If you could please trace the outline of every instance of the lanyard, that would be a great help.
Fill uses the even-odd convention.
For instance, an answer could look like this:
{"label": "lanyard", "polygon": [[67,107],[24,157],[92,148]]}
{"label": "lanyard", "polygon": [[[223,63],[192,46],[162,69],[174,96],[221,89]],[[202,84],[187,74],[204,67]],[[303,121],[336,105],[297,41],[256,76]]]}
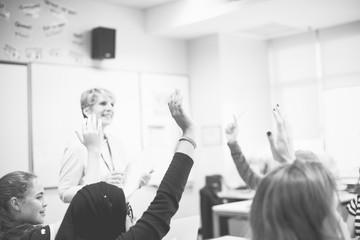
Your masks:
{"label": "lanyard", "polygon": [[106,166],[109,171],[110,172],[115,170],[114,164],[113,162],[111,150],[107,139],[106,138],[107,150],[108,148],[111,164],[111,169],[108,163],[105,159],[103,154],[101,152],[101,157],[104,162]]}

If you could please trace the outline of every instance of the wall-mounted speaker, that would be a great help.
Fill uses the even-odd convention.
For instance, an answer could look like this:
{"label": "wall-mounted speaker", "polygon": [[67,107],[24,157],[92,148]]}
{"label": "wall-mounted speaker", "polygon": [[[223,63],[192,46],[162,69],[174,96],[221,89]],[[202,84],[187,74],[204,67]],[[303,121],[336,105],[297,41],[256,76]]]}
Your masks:
{"label": "wall-mounted speaker", "polygon": [[91,45],[92,45],[91,57],[94,59],[106,59],[115,58],[115,50],[116,34],[116,30],[114,29],[106,28],[102,27],[98,27],[93,29],[91,34],[92,36],[92,41]]}

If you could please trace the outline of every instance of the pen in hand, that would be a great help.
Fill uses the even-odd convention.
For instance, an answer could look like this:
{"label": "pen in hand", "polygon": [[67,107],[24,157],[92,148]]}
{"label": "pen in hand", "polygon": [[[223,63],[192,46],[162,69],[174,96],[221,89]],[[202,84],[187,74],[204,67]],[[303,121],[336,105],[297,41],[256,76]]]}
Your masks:
{"label": "pen in hand", "polygon": [[[135,188],[126,198],[128,201],[132,196],[133,194],[143,186],[146,184],[143,184],[140,182],[137,188]],[[154,171],[154,169],[153,169],[149,171],[148,174],[149,175],[151,175]]]}

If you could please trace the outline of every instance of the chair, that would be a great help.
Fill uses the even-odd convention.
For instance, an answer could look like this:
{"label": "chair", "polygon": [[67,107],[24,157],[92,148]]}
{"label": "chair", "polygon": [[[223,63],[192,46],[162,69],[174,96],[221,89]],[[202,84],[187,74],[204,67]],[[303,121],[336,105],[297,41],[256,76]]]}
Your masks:
{"label": "chair", "polygon": [[[201,227],[201,233],[203,239],[208,239],[213,238],[213,233],[212,212],[212,206],[222,204],[227,201],[217,196],[217,193],[221,191],[222,187],[222,175],[212,175],[210,176],[206,176],[206,184],[200,191],[200,205]],[[227,222],[221,223],[220,230],[227,231]]]}

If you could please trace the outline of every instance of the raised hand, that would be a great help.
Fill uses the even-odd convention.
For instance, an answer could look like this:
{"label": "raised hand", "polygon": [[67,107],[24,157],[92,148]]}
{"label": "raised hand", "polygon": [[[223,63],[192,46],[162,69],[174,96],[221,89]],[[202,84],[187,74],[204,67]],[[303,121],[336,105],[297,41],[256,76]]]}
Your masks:
{"label": "raised hand", "polygon": [[91,114],[88,118],[85,118],[82,127],[82,134],[76,132],[80,141],[89,149],[96,149],[100,150],[102,142],[103,142],[104,138],[101,119],[97,119],[95,114]]}
{"label": "raised hand", "polygon": [[173,94],[169,97],[168,106],[172,116],[177,124],[182,130],[184,135],[188,132],[193,130],[194,126],[193,120],[190,117],[184,110],[182,106],[182,98],[180,94],[179,90],[175,90]]}
{"label": "raised hand", "polygon": [[273,116],[275,120],[276,124],[276,132],[275,134],[269,131],[267,134],[270,145],[271,150],[274,160],[275,160],[281,163],[292,163],[295,159],[295,153],[293,147],[293,142],[291,130],[289,124],[285,118],[282,114],[278,105],[273,109]]}
{"label": "raised hand", "polygon": [[237,120],[235,116],[233,116],[233,120],[234,120],[232,123],[228,124],[225,130],[226,137],[228,142],[231,143],[235,142],[237,140],[238,130]]}

